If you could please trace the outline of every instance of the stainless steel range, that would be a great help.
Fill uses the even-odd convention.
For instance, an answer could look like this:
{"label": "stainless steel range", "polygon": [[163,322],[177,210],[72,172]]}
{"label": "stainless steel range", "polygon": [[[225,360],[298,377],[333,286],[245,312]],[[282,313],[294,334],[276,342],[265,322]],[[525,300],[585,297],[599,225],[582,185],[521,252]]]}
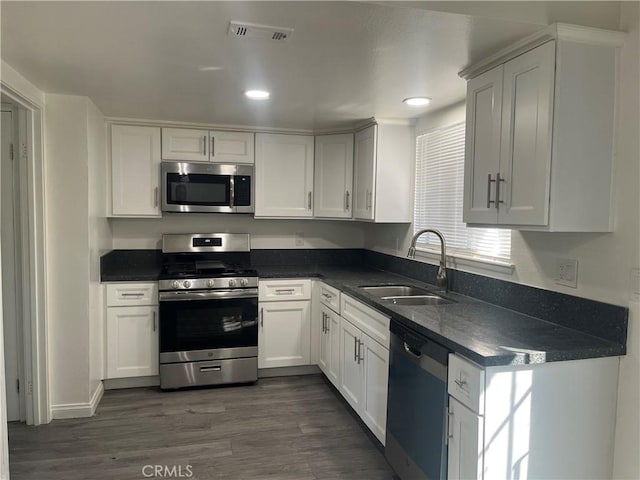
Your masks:
{"label": "stainless steel range", "polygon": [[186,234],[182,235],[163,235],[163,267],[159,282],[160,326],[160,380],[162,389],[173,389],[185,387],[231,383],[253,382],[257,380],[258,324],[258,278],[255,270],[250,269],[250,251],[249,234]]}

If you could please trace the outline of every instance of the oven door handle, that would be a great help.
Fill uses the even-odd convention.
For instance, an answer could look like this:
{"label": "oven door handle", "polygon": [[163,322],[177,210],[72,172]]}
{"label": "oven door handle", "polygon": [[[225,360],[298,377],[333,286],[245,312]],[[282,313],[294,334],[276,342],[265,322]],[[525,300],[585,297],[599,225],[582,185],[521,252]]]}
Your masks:
{"label": "oven door handle", "polygon": [[191,301],[206,300],[227,299],[250,298],[258,298],[258,288],[251,288],[249,289],[227,290],[205,291],[182,291],[160,292],[159,295],[159,301]]}

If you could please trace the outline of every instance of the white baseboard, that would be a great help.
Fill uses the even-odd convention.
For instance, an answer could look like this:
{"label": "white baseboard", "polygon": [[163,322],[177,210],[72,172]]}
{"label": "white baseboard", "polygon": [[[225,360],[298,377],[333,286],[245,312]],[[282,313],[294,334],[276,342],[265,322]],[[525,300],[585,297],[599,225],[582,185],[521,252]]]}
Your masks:
{"label": "white baseboard", "polygon": [[104,393],[104,388],[102,382],[101,382],[89,402],[85,403],[62,404],[56,405],[52,405],[52,419],[60,419],[85,418],[93,416],[98,405]]}

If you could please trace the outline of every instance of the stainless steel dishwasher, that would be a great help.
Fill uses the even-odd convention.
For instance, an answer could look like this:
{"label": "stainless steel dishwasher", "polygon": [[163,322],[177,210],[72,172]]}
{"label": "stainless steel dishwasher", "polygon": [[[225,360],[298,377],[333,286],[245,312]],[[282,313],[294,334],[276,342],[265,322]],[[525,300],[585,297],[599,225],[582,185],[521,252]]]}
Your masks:
{"label": "stainless steel dishwasher", "polygon": [[443,346],[398,323],[391,321],[391,341],[388,392],[388,407],[385,455],[390,464],[402,480],[446,479],[447,470],[446,421],[447,397],[447,362],[449,350]]}

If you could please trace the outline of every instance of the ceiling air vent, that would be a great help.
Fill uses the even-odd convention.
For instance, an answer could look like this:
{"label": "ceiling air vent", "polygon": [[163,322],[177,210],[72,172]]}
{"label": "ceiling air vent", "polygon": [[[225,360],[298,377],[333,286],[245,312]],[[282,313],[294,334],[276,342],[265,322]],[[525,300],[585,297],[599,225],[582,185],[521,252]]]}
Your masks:
{"label": "ceiling air vent", "polygon": [[276,41],[286,41],[293,35],[294,28],[279,27],[255,24],[245,22],[231,21],[229,25],[228,34],[229,36],[242,38],[254,38],[271,40]]}

